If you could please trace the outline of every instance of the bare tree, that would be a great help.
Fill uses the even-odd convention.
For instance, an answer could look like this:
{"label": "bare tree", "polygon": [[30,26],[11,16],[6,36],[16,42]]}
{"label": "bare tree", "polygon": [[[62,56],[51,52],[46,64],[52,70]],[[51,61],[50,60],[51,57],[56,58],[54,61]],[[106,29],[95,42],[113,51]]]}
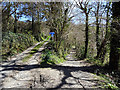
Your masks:
{"label": "bare tree", "polygon": [[90,4],[89,5],[89,0],[83,1],[85,2],[78,0],[80,1],[74,1],[76,2],[76,6],[81,10],[82,10],[82,13],[84,13],[86,18],[85,24],[86,22],[85,35],[86,39],[85,40],[85,51],[84,58],[86,58],[87,57],[88,47],[89,35],[88,37],[89,29],[89,22],[88,24],[89,20],[89,14],[92,8]]}

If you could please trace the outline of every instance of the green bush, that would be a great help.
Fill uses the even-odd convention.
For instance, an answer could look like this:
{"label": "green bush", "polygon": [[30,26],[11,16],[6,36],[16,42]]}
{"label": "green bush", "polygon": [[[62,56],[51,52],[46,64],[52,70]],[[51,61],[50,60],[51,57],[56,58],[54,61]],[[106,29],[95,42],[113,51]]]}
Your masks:
{"label": "green bush", "polygon": [[102,82],[100,82],[103,86],[101,87],[104,88],[112,90],[119,90],[118,87],[114,81],[113,77],[107,73],[108,74],[104,74],[100,73],[99,76],[102,77],[100,78],[106,82],[101,83]]}
{"label": "green bush", "polygon": [[3,32],[2,37],[2,54],[3,58],[8,56],[11,55],[16,54],[22,51],[31,46],[35,43],[37,42],[33,36],[28,34],[17,33],[9,32],[11,31],[7,32]]}
{"label": "green bush", "polygon": [[48,64],[55,64],[60,63],[65,61],[64,58],[61,58],[57,56],[55,52],[49,51],[51,50],[46,49],[41,56],[41,60],[42,59],[41,65]]}
{"label": "green bush", "polygon": [[49,50],[55,50],[55,42],[53,41],[49,41],[46,45],[47,48],[49,48]]}
{"label": "green bush", "polygon": [[102,61],[98,59],[92,58],[87,58],[86,60],[90,63],[98,66],[102,66],[100,67],[104,66],[104,62],[103,64]]}
{"label": "green bush", "polygon": [[[46,46],[48,49],[53,51],[57,53],[55,54],[57,54],[58,57],[66,59],[66,57],[69,51],[69,48],[65,46],[63,42],[61,44],[59,48],[59,50],[58,48],[56,52],[56,49],[56,42],[54,41],[49,41]],[[69,45],[68,44],[68,46],[69,46]]]}

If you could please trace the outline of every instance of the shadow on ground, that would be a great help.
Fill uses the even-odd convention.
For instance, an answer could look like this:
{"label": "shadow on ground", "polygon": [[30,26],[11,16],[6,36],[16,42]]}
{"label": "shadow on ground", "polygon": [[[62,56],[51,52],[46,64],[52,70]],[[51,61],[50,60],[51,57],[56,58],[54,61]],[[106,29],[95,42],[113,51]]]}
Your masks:
{"label": "shadow on ground", "polygon": [[[67,83],[66,80],[67,78],[71,77],[75,78],[77,80],[79,79],[77,77],[73,77],[74,76],[70,73],[73,72],[81,71],[85,72],[94,73],[94,71],[99,67],[93,66],[85,66],[79,67],[67,66],[53,65],[47,65],[47,64],[43,66],[44,65],[35,64],[33,65],[2,65],[2,66],[4,69],[0,71],[0,72],[3,71],[17,70],[18,71],[24,71],[40,68],[49,68],[49,67],[53,69],[55,69],[59,71],[62,71],[64,75],[64,76],[61,81],[61,82],[57,87],[56,85],[55,89],[61,88],[64,84],[71,85],[73,84],[71,83]],[[78,83],[85,89],[85,88],[79,81]],[[92,82],[95,80],[91,81]]]}
{"label": "shadow on ground", "polygon": [[[53,65],[47,65],[45,66],[41,66],[41,68],[45,68],[50,67],[53,69],[55,69],[63,72],[65,76],[63,77],[61,82],[57,87],[56,85],[55,89],[61,88],[64,84],[70,85],[74,85],[71,83],[67,83],[66,80],[67,78],[72,77],[77,80],[81,80],[79,79],[81,78],[74,77],[71,73],[71,72],[84,71],[82,72],[94,73],[96,70],[97,69],[99,68],[96,66],[87,66],[77,67],[67,66]],[[84,85],[83,85],[78,81],[78,82],[83,88],[84,89],[85,89]],[[95,81],[99,81],[97,80],[86,80],[89,81],[94,82]],[[83,79],[82,78],[82,80],[83,80]]]}

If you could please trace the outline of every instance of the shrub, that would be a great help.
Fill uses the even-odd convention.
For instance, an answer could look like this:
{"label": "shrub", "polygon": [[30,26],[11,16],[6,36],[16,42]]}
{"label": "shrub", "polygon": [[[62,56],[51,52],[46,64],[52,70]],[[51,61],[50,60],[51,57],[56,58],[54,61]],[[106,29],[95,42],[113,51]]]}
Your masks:
{"label": "shrub", "polygon": [[2,39],[2,54],[3,58],[11,55],[16,54],[22,51],[31,46],[35,43],[37,42],[33,36],[29,34],[15,33],[8,31],[10,32],[3,32],[2,36],[3,34]]}
{"label": "shrub", "polygon": [[50,64],[55,64],[60,63],[66,60],[63,59],[65,58],[61,58],[57,56],[55,52],[49,51],[51,50],[46,49],[41,56],[41,60],[42,59],[41,65]]}

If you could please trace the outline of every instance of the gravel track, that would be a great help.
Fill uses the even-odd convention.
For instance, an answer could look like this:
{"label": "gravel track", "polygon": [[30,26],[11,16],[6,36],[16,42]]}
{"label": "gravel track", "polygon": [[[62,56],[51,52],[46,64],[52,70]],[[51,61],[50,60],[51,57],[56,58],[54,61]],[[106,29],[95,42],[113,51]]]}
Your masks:
{"label": "gravel track", "polygon": [[[78,60],[75,58],[74,57],[75,51],[73,50],[71,50],[70,54],[66,57],[67,59],[68,60],[63,63],[55,65],[50,65],[42,67],[39,64],[40,60],[39,57],[41,53],[40,50],[41,52],[43,50],[45,45],[48,42],[45,42],[43,46],[39,49],[39,52],[38,52],[34,54],[32,58],[26,62],[22,63],[21,59],[16,59],[19,58],[25,55],[25,53],[27,53],[34,47],[29,48],[25,51],[17,56],[16,58],[12,58],[9,62],[2,63],[2,64],[0,67],[0,88],[56,88],[54,89],[63,88],[81,88],[85,89],[90,88],[98,88],[101,86],[97,83],[99,82],[99,77],[91,73],[94,69],[94,67],[88,63],[82,60]],[[14,60],[14,64],[13,62]]]}

